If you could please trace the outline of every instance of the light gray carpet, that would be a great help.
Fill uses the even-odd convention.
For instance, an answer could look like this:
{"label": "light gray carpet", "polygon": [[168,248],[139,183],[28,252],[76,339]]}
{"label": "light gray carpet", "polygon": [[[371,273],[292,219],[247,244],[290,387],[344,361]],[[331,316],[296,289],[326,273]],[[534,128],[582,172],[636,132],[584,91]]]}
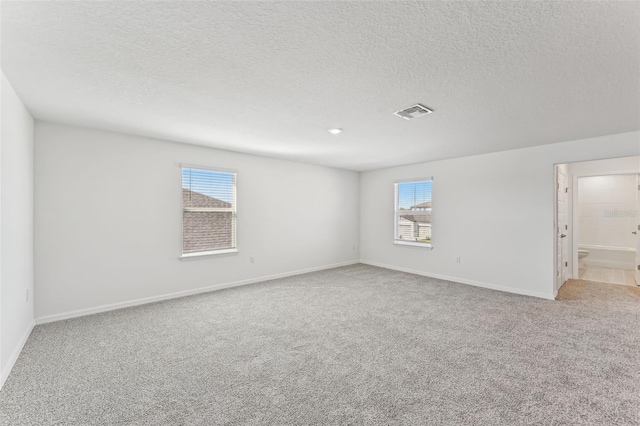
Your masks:
{"label": "light gray carpet", "polygon": [[361,265],[351,266],[49,324],[36,327],[0,395],[0,422],[5,425],[207,425],[218,424],[241,425],[361,425],[490,425],[567,424],[618,425],[640,424],[640,290],[623,286],[577,282],[566,284],[557,302],[509,294]]}

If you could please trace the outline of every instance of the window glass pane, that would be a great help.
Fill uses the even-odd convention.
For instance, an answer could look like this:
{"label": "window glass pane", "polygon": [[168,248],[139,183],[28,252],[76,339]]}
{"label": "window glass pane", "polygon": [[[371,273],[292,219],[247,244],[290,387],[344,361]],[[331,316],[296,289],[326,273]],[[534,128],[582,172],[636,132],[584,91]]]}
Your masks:
{"label": "window glass pane", "polygon": [[405,182],[396,184],[396,222],[395,239],[399,241],[403,241],[423,243],[431,243],[431,221],[432,199],[432,180],[427,181]]}
{"label": "window glass pane", "polygon": [[236,173],[189,168],[182,168],[183,229],[183,254],[215,251],[235,248],[236,221],[235,216],[236,192]]}
{"label": "window glass pane", "polygon": [[233,248],[233,235],[234,221],[232,212],[184,212],[183,221],[183,253],[191,253]]}
{"label": "window glass pane", "polygon": [[397,183],[398,191],[398,207],[400,210],[413,209],[422,209],[431,208],[432,188],[432,180],[427,181],[409,182]]}
{"label": "window glass pane", "polygon": [[208,170],[187,168],[183,168],[182,175],[183,199],[184,207],[232,207],[235,203],[235,173],[223,172]]}

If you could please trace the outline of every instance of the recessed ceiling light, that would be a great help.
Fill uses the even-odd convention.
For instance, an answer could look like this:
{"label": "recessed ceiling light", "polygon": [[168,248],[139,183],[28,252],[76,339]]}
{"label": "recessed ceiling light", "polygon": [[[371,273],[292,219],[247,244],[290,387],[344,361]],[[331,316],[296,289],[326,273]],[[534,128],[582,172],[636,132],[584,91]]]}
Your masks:
{"label": "recessed ceiling light", "polygon": [[338,128],[332,128],[328,130],[330,134],[336,135],[340,134],[343,130],[344,129]]}

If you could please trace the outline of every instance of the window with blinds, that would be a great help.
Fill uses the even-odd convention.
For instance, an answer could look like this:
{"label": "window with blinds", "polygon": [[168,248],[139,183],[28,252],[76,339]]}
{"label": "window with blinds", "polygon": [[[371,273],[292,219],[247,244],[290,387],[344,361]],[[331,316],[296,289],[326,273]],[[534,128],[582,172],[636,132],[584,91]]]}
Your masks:
{"label": "window with blinds", "polygon": [[432,192],[432,179],[416,181],[400,182],[395,184],[395,196],[394,243],[399,244],[428,247],[432,247],[431,234]]}
{"label": "window with blinds", "polygon": [[182,256],[220,253],[236,251],[236,173],[186,167],[182,167],[182,176],[183,223],[182,242]]}

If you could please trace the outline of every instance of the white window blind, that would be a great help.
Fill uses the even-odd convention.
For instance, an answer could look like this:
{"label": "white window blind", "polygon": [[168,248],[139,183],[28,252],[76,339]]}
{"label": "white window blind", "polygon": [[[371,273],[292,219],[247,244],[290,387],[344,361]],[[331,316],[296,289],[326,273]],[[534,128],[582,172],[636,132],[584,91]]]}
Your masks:
{"label": "white window blind", "polygon": [[417,181],[401,182],[395,184],[394,243],[401,244],[431,247],[431,226],[432,204],[432,187],[433,179]]}
{"label": "white window blind", "polygon": [[182,176],[183,217],[182,248],[183,255],[204,254],[232,251],[236,250],[236,173],[194,168],[182,167]]}

